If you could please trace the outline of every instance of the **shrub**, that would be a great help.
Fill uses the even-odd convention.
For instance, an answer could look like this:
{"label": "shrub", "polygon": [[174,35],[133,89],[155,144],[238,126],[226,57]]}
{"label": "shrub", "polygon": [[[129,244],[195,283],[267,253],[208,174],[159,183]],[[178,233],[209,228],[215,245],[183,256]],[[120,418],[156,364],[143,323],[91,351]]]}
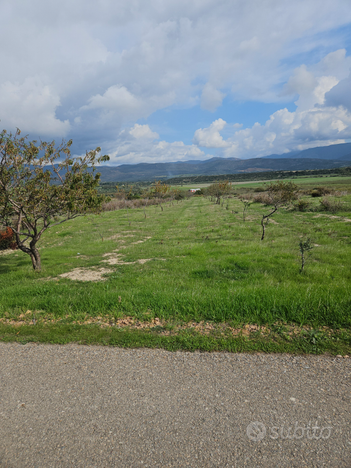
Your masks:
{"label": "shrub", "polygon": [[309,208],[310,207],[310,203],[307,201],[303,199],[299,199],[294,205],[294,208],[299,211],[302,212],[307,211]]}
{"label": "shrub", "polygon": [[265,192],[267,190],[263,187],[256,187],[254,190],[255,193]]}
{"label": "shrub", "polygon": [[203,196],[204,194],[203,190],[201,188],[199,191],[198,189],[195,193],[194,191],[194,196]]}
{"label": "shrub", "polygon": [[15,235],[13,231],[10,227],[6,227],[5,231],[0,231],[0,250],[5,250],[10,249],[14,250],[17,249],[17,244],[15,240]]}
{"label": "shrub", "polygon": [[266,193],[261,193],[263,194],[254,195],[253,200],[254,203],[261,203],[265,205],[271,205],[271,200],[268,194]]}
{"label": "shrub", "polygon": [[174,198],[176,199],[174,200],[180,201],[178,200],[182,200],[184,199],[186,195],[181,191],[177,191],[177,193],[176,193]]}
{"label": "shrub", "polygon": [[162,203],[167,203],[173,200],[170,198],[152,198],[136,199],[130,200],[124,199],[112,198],[106,203],[102,207],[103,211],[113,211],[127,209],[133,209],[144,208],[148,206],[160,205]]}
{"label": "shrub", "polygon": [[312,189],[311,194],[312,197],[319,197],[330,194],[331,192],[331,190],[325,187],[320,187]]}
{"label": "shrub", "polygon": [[338,200],[334,200],[329,197],[323,197],[322,201],[321,199],[320,202],[320,206],[321,210],[326,211],[333,213],[335,213],[341,209],[341,202]]}

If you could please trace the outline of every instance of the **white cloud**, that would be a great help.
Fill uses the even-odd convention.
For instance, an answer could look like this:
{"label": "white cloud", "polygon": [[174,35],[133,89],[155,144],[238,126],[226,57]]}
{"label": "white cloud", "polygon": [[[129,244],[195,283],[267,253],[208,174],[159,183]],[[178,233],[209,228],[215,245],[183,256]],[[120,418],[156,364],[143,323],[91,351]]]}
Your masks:
{"label": "white cloud", "polygon": [[315,88],[317,84],[316,78],[312,72],[308,71],[306,65],[302,65],[294,70],[294,74],[290,77],[285,87],[285,92],[282,94],[287,95],[291,94],[293,95],[297,94],[302,95],[308,95],[312,93]]}
{"label": "white cloud", "polygon": [[[265,124],[256,123],[253,127],[237,130],[237,123],[233,127],[233,134],[225,141],[219,133],[224,127],[225,123],[222,119],[218,119],[205,129],[198,129],[194,136],[194,142],[201,146],[212,148],[222,148],[222,154],[227,157],[254,157],[268,155],[274,153],[281,154],[293,150],[345,142],[345,140],[351,139],[351,113],[344,105],[340,105],[340,98],[338,92],[333,95],[333,90],[338,88],[339,78],[331,75],[322,76],[320,70],[330,72],[329,67],[325,67],[326,60],[324,59],[313,68],[313,72],[304,65],[297,68],[287,83],[284,92],[299,95],[296,102],[297,108],[295,112],[290,112],[286,109],[282,109],[272,114]],[[336,54],[339,61],[339,71],[344,68],[343,73],[335,73],[340,76],[345,76],[345,62],[349,65],[349,59],[343,54]],[[341,92],[346,92],[345,83],[349,83],[349,79],[340,82],[344,87]]]}
{"label": "white cloud", "polygon": [[140,125],[136,124],[131,128],[127,128],[120,132],[116,139],[110,143],[110,160],[112,164],[129,164],[143,162],[150,163],[172,161],[185,161],[191,159],[206,159],[206,154],[195,145],[186,145],[181,141],[176,141],[171,143],[164,141],[155,141],[160,137],[157,133],[152,131],[148,125]]}
{"label": "white cloud", "polygon": [[288,81],[284,89],[283,95],[299,95],[298,99],[295,103],[300,111],[309,109],[310,108],[317,104],[321,105],[324,104],[325,96],[326,92],[330,91],[339,81],[336,76],[324,76],[316,77],[314,73],[308,71],[306,65],[302,65],[294,71],[293,76]]}
{"label": "white cloud", "polygon": [[29,77],[21,84],[8,81],[0,84],[0,117],[2,126],[12,129],[17,127],[23,129],[27,132],[39,133],[43,136],[57,136],[61,137],[66,135],[70,129],[70,125],[68,120],[62,121],[57,118],[55,114],[56,109],[60,104],[60,97],[53,91],[49,85],[43,83],[39,77]]}
{"label": "white cloud", "polygon": [[227,123],[221,118],[213,122],[208,128],[200,129],[196,130],[194,135],[193,142],[199,146],[209,148],[222,148],[228,146],[228,143],[225,142],[220,134],[220,131],[223,130]]}
{"label": "white cloud", "polygon": [[154,140],[159,138],[159,137],[158,133],[152,131],[148,125],[143,125],[135,124],[133,128],[130,130],[130,134],[134,136],[137,139],[141,139]]}
{"label": "white cloud", "polygon": [[209,111],[214,112],[222,103],[222,101],[225,96],[222,92],[218,91],[214,86],[209,83],[207,83],[204,87],[202,91],[201,100],[201,108]]}
{"label": "white cloud", "polygon": [[108,110],[114,109],[119,111],[122,113],[128,111],[128,112],[132,111],[140,106],[136,97],[123,86],[115,85],[108,88],[103,95],[98,94],[93,96],[89,99],[89,104],[83,108],[86,109],[91,109],[102,108]]}

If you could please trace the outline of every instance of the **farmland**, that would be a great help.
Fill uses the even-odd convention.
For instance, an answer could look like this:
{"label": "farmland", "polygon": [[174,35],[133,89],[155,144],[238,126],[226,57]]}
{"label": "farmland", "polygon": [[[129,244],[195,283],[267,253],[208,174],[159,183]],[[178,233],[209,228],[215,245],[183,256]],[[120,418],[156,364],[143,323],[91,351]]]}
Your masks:
{"label": "farmland", "polygon": [[[265,240],[261,241],[261,219],[270,209],[259,202],[251,204],[243,217],[243,204],[239,197],[252,199],[265,185],[259,182],[237,185],[234,193],[218,206],[208,198],[195,196],[178,202],[173,200],[161,206],[104,212],[71,220],[46,232],[39,244],[43,267],[40,273],[32,271],[28,257],[20,251],[7,251],[0,253],[0,335],[2,340],[61,342],[75,341],[87,343],[115,344],[123,346],[157,346],[169,349],[186,349],[350,353],[351,297],[351,207],[350,178],[300,179],[301,198],[308,203],[308,210],[300,211],[292,205],[286,209],[280,208],[268,222]],[[310,238],[313,247],[306,259],[304,271],[300,272],[301,260],[298,242]],[[323,198],[312,198],[308,191],[323,184],[331,187],[331,194]],[[329,206],[322,206],[321,201],[327,198]]]}

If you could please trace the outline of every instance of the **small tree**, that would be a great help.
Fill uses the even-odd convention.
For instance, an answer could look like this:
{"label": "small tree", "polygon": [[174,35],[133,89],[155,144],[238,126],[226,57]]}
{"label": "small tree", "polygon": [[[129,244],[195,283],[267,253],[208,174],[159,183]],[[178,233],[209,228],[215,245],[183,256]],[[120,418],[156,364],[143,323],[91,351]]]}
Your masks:
{"label": "small tree", "polygon": [[296,184],[289,182],[278,181],[274,183],[270,183],[268,187],[268,194],[266,204],[273,206],[273,210],[268,214],[263,216],[261,222],[262,229],[262,233],[261,240],[263,240],[265,236],[265,222],[277,211],[279,207],[291,202],[292,200],[296,198],[296,193],[298,188]]}
{"label": "small tree", "polygon": [[18,248],[31,257],[34,270],[41,270],[41,260],[37,245],[43,233],[49,228],[89,212],[95,212],[99,210],[105,197],[96,193],[100,178],[100,174],[95,174],[95,164],[109,159],[109,156],[99,156],[100,148],[87,152],[85,156],[73,159],[70,152],[71,140],[56,147],[54,141],[50,143],[42,142],[38,145],[36,141],[27,142],[27,137],[21,137],[21,132],[17,129],[15,135],[4,130],[0,134],[0,222],[13,230]]}
{"label": "small tree", "polygon": [[305,254],[311,251],[313,248],[312,242],[310,238],[308,238],[304,241],[305,240],[300,240],[299,244],[299,248],[301,256],[301,265],[300,272],[302,273],[304,269],[305,263]]}
{"label": "small tree", "polygon": [[246,212],[247,210],[250,206],[252,202],[251,200],[241,199],[241,203],[242,202],[244,206],[243,207],[243,220],[245,223],[246,217]]}
{"label": "small tree", "polygon": [[232,190],[232,186],[230,182],[229,181],[225,181],[223,182],[219,182],[209,185],[205,191],[205,192],[211,196],[216,198],[216,204],[220,205],[222,197],[230,194]]}
{"label": "small tree", "polygon": [[152,187],[150,191],[151,195],[156,198],[164,198],[171,191],[171,187],[165,183],[163,183],[159,180],[152,184]]}

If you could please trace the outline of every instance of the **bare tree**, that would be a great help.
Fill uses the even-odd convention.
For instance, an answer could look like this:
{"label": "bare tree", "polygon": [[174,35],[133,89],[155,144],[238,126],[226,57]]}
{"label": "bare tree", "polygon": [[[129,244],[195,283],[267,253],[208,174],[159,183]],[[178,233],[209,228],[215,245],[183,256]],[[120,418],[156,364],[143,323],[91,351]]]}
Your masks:
{"label": "bare tree", "polygon": [[268,187],[268,195],[266,199],[266,204],[273,207],[272,211],[266,215],[263,215],[261,220],[262,232],[261,240],[264,240],[265,234],[265,224],[273,214],[277,211],[279,207],[283,206],[289,203],[296,198],[296,193],[298,188],[296,184],[289,182],[278,181],[274,183],[270,183]]}
{"label": "bare tree", "polygon": [[252,201],[250,200],[242,199],[241,201],[243,204],[244,205],[243,210],[243,220],[245,223],[246,217],[246,212],[250,205],[251,205]]}

